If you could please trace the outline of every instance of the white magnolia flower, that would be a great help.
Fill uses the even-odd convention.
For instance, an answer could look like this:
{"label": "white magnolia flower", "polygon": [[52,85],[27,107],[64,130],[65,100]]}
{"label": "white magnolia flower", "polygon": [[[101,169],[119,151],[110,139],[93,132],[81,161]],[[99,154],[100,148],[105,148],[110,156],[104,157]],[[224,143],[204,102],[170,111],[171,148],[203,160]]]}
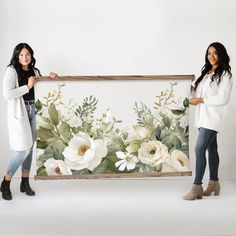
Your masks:
{"label": "white magnolia flower", "polygon": [[72,100],[70,100],[67,106],[66,104],[64,108],[65,112],[62,114],[64,115],[60,118],[64,121],[68,123],[70,127],[78,128],[78,127],[82,125],[82,122],[80,118],[76,113],[76,109],[78,108],[78,104]]}
{"label": "white magnolia flower", "polygon": [[101,163],[103,156],[104,158],[107,154],[107,148],[106,144],[104,140],[100,139],[93,140],[88,134],[82,132],[78,132],[80,133],[75,134],[69,142],[67,147],[64,149],[63,154],[65,158],[65,162],[67,166],[71,169],[76,170],[81,170],[85,168],[86,168],[92,171]]}
{"label": "white magnolia flower", "polygon": [[156,140],[149,141],[151,140],[148,140],[141,144],[141,145],[139,149],[138,150],[138,157],[140,160],[140,161],[153,167],[156,167],[162,163],[165,162],[168,157],[168,147],[161,142]]}
{"label": "white magnolia flower", "polygon": [[72,175],[72,173],[70,169],[71,168],[68,168],[63,160],[57,160],[53,158],[49,158],[44,164],[45,168],[46,166],[46,171],[48,175]]}
{"label": "white magnolia flower", "polygon": [[131,170],[135,168],[137,161],[138,163],[138,158],[134,155],[127,152],[125,152],[117,151],[116,154],[119,159],[122,159],[114,164],[116,165],[114,166],[118,167],[119,165],[119,170],[122,171],[124,171],[126,167],[128,169],[126,170]]}

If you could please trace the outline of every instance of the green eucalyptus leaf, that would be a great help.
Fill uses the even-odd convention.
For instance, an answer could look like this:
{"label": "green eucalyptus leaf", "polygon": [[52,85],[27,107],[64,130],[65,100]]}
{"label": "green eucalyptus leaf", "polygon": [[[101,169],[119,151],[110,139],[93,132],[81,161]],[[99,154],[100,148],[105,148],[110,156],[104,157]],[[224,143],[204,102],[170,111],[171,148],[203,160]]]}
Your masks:
{"label": "green eucalyptus leaf", "polygon": [[168,148],[168,151],[172,150],[173,148],[175,149],[179,149],[182,145],[182,143],[180,139],[175,135],[174,131],[173,130],[170,134],[169,132],[169,135],[167,135],[161,140],[163,144],[164,143]]}
{"label": "green eucalyptus leaf", "polygon": [[161,140],[161,127],[157,127],[155,134],[156,139],[159,141]]}
{"label": "green eucalyptus leaf", "polygon": [[183,102],[183,106],[186,108],[189,107],[189,99],[187,98],[185,98]]}
{"label": "green eucalyptus leaf", "polygon": [[171,112],[175,115],[179,115],[184,114],[184,111],[179,109],[171,109]]}
{"label": "green eucalyptus leaf", "polygon": [[168,128],[170,128],[171,124],[171,119],[167,116],[166,115],[163,119],[163,121],[164,125]]}
{"label": "green eucalyptus leaf", "polygon": [[71,170],[73,175],[86,175],[90,174],[89,170],[87,169],[83,169],[81,170]]}
{"label": "green eucalyptus leaf", "polygon": [[181,151],[186,154],[186,156],[190,157],[189,156],[189,145],[183,145],[178,149]]}
{"label": "green eucalyptus leaf", "polygon": [[64,150],[66,146],[64,143],[59,140],[55,142],[50,145],[51,150],[52,150],[54,160],[55,159],[60,159],[64,160],[64,157],[62,153]]}
{"label": "green eucalyptus leaf", "polygon": [[50,130],[54,130],[54,126],[50,124],[50,120],[46,118],[39,115],[39,116],[36,117],[36,121],[38,126],[39,127]]}
{"label": "green eucalyptus leaf", "polygon": [[47,129],[41,128],[40,127],[37,131],[37,137],[41,139],[39,140],[45,141],[49,139],[54,137],[55,136],[52,131]]}
{"label": "green eucalyptus leaf", "polygon": [[59,120],[58,113],[54,104],[52,103],[51,103],[48,109],[48,113],[52,124],[56,126],[59,124]]}
{"label": "green eucalyptus leaf", "polygon": [[108,155],[106,157],[108,161],[108,163],[106,172],[109,171],[113,173],[120,173],[120,172],[116,166],[115,165],[116,162],[120,160],[121,159],[118,159],[115,153],[116,152],[110,152],[112,153],[108,153]]}
{"label": "green eucalyptus leaf", "polygon": [[106,159],[102,161],[92,172],[93,174],[104,173],[108,165],[108,159],[107,161]]}
{"label": "green eucalyptus leaf", "polygon": [[37,140],[37,148],[40,149],[44,149],[48,146],[48,142],[47,141]]}
{"label": "green eucalyptus leaf", "polygon": [[43,166],[37,169],[37,176],[47,176],[46,168]]}
{"label": "green eucalyptus leaf", "polygon": [[173,146],[177,149],[179,149],[182,145],[181,140],[175,135],[172,136],[172,140]]}
{"label": "green eucalyptus leaf", "polygon": [[68,123],[62,121],[62,122],[58,129],[59,133],[61,134],[70,132],[70,125],[69,127]]}
{"label": "green eucalyptus leaf", "polygon": [[161,141],[173,133],[173,130],[164,128],[162,128],[161,131],[160,135],[160,139]]}
{"label": "green eucalyptus leaf", "polygon": [[41,110],[42,108],[42,104],[40,100],[37,100],[35,103],[35,107],[37,111],[37,112]]}
{"label": "green eucalyptus leaf", "polygon": [[62,137],[66,139],[67,142],[69,142],[69,141],[72,137],[72,133],[70,127],[66,122],[62,122],[62,123],[58,129],[59,132]]}

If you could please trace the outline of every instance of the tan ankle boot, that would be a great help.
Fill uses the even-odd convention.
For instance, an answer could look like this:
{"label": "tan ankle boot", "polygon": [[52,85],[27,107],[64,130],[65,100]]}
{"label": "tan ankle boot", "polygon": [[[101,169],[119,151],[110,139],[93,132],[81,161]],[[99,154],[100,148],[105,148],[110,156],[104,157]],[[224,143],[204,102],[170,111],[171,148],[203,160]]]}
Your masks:
{"label": "tan ankle boot", "polygon": [[220,185],[218,181],[216,181],[210,180],[206,189],[203,193],[203,196],[210,196],[214,191],[214,195],[217,196],[220,194]]}
{"label": "tan ankle boot", "polygon": [[198,199],[202,199],[203,194],[203,190],[202,185],[199,185],[193,184],[191,191],[186,195],[182,198],[185,200],[195,200],[196,198]]}

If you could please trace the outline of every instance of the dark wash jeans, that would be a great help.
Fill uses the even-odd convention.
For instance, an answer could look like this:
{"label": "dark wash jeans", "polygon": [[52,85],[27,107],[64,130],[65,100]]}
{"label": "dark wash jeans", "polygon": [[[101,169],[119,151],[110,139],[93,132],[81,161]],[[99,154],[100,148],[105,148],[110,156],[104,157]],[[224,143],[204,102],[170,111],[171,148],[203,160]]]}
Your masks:
{"label": "dark wash jeans", "polygon": [[206,166],[206,151],[208,151],[208,162],[209,166],[210,180],[218,181],[218,174],[219,160],[217,140],[217,131],[212,130],[204,128],[200,127],[202,128],[199,128],[199,132],[195,148],[196,162],[196,170],[194,184],[201,185],[205,170]]}

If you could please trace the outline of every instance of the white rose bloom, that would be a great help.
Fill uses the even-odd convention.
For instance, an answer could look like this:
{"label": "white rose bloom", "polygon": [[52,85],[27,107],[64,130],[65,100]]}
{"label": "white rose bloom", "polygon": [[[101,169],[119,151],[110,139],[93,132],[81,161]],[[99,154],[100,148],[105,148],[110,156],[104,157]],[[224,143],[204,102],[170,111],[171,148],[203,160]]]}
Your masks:
{"label": "white rose bloom", "polygon": [[119,170],[122,171],[124,171],[126,167],[128,169],[126,170],[131,170],[135,168],[137,161],[138,163],[138,158],[134,155],[127,152],[125,152],[117,151],[116,154],[119,159],[122,159],[114,164],[116,165],[114,166],[118,167],[119,165]]}
{"label": "white rose bloom", "polygon": [[156,167],[162,163],[165,162],[168,157],[168,147],[161,142],[156,140],[149,141],[151,140],[148,140],[141,144],[141,145],[139,149],[138,150],[138,157],[142,163],[147,164],[153,167]]}
{"label": "white rose bloom", "polygon": [[71,168],[68,168],[63,160],[56,160],[53,158],[49,158],[44,164],[45,168],[46,166],[46,171],[48,175],[72,175],[72,173],[70,169]]}
{"label": "white rose bloom", "polygon": [[189,171],[189,161],[188,157],[181,151],[179,150],[175,150],[173,151],[172,152],[170,157],[172,164],[173,168],[178,171]]}
{"label": "white rose bloom", "polygon": [[146,139],[150,137],[150,130],[148,128],[138,125],[134,125],[133,127],[135,134],[135,139],[142,140],[142,139]]}
{"label": "white rose bloom", "polygon": [[89,169],[91,171],[101,163],[103,156],[104,158],[107,154],[107,147],[105,141],[101,139],[94,140],[87,134],[82,132],[78,132],[80,133],[75,134],[69,142],[67,147],[64,149],[63,154],[65,158],[65,162],[67,166],[71,169],[76,170],[81,170],[85,168]]}

